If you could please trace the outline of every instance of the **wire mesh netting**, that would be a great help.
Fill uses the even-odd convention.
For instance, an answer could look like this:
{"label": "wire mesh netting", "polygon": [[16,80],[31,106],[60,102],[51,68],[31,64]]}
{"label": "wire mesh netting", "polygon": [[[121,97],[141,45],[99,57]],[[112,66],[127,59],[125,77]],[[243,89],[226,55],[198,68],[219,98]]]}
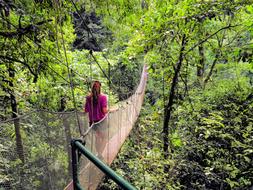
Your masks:
{"label": "wire mesh netting", "polygon": [[[71,138],[76,138],[80,136],[75,117],[75,112],[55,113],[43,111],[36,111],[20,118],[3,123],[0,124],[0,157],[0,188],[5,190],[14,189],[63,189],[66,184],[66,181],[71,178],[71,168],[69,163],[71,163],[70,144]],[[83,131],[88,128],[86,115],[80,112],[78,115]],[[20,139],[17,135],[17,127],[20,131]]]}
{"label": "wire mesh netting", "polygon": [[[24,189],[28,190],[32,189],[45,190],[73,189],[72,179],[71,156],[71,151],[70,142],[72,138],[79,138],[81,133],[86,135],[84,139],[89,150],[104,162],[109,165],[111,164],[131,130],[139,114],[143,100],[147,77],[146,67],[144,66],[140,82],[134,94],[126,100],[118,104],[116,109],[108,114],[103,120],[89,127],[87,114],[80,112],[57,112],[37,111],[6,122],[0,123],[0,190]],[[81,156],[79,164],[79,180],[82,186],[86,189],[96,189],[104,174],[94,165],[88,160]]]}

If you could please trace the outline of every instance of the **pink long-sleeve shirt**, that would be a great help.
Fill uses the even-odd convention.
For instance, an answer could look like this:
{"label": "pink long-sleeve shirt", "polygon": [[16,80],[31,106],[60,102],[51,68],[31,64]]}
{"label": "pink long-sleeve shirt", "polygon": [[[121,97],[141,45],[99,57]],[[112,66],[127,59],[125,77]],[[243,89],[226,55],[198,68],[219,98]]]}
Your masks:
{"label": "pink long-sleeve shirt", "polygon": [[85,112],[88,112],[89,116],[90,123],[95,122],[97,122],[104,118],[105,114],[104,112],[103,114],[103,108],[107,108],[107,97],[105,95],[101,94],[98,97],[98,102],[95,106],[94,103],[92,108],[91,96],[87,96],[86,98],[85,107]]}

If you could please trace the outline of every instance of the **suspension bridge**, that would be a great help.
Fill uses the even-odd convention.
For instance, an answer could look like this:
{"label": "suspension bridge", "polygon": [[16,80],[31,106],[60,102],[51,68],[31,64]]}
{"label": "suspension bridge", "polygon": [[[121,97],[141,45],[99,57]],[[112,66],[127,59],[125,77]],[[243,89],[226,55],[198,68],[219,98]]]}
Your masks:
{"label": "suspension bridge", "polygon": [[[147,79],[147,70],[146,65],[144,65],[138,86],[133,94],[127,99],[115,105],[113,111],[108,113],[104,119],[99,122],[89,126],[87,114],[78,111],[68,112],[52,112],[39,110],[19,117],[18,118],[0,123],[0,131],[1,135],[0,140],[0,154],[2,158],[0,164],[0,189],[8,190],[15,189],[43,189],[52,190],[57,189],[73,190],[71,159],[71,152],[70,141],[74,138],[81,138],[87,148],[96,156],[106,164],[110,165],[118,154],[122,145],[127,138],[135,123],[140,112],[143,101]],[[90,160],[84,157],[80,157],[78,163],[78,176],[81,186],[88,190],[96,189],[104,175]],[[22,153],[25,159],[23,164],[20,159],[20,152],[16,148],[14,133],[15,133],[15,125],[19,125],[22,130],[23,148]]]}

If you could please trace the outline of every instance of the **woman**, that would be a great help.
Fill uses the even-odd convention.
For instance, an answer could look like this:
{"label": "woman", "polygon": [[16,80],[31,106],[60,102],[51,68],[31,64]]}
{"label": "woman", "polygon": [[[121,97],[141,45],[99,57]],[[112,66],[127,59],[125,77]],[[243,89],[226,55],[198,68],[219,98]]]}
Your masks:
{"label": "woman", "polygon": [[[102,94],[101,91],[101,83],[98,81],[94,81],[92,85],[91,93],[86,98],[84,109],[85,112],[88,112],[89,118],[89,123],[90,127],[91,125],[100,121],[104,118],[108,111],[107,106],[107,99],[106,95]],[[103,151],[106,144],[106,135],[105,126],[96,124],[93,128],[96,132],[95,131],[96,139],[96,148],[97,154],[100,159],[103,159]]]}
{"label": "woman", "polygon": [[90,126],[94,123],[98,122],[105,117],[106,113],[108,112],[107,105],[107,97],[103,94],[101,94],[101,83],[98,81],[94,81],[92,85],[92,87],[90,95],[86,97],[85,108],[85,112],[88,112],[89,116],[89,122]]}

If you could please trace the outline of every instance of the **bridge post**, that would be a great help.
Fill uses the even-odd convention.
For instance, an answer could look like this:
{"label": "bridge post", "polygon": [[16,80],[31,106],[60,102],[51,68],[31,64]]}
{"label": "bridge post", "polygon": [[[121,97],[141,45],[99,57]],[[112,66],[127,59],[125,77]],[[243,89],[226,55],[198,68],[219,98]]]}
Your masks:
{"label": "bridge post", "polygon": [[82,143],[83,142],[79,139],[72,139],[71,141],[71,145],[72,149],[71,147],[72,157],[72,172],[73,182],[73,186],[74,190],[83,190],[83,189],[80,185],[78,178],[78,167],[79,155],[79,151],[76,146],[76,142],[78,142]]}

